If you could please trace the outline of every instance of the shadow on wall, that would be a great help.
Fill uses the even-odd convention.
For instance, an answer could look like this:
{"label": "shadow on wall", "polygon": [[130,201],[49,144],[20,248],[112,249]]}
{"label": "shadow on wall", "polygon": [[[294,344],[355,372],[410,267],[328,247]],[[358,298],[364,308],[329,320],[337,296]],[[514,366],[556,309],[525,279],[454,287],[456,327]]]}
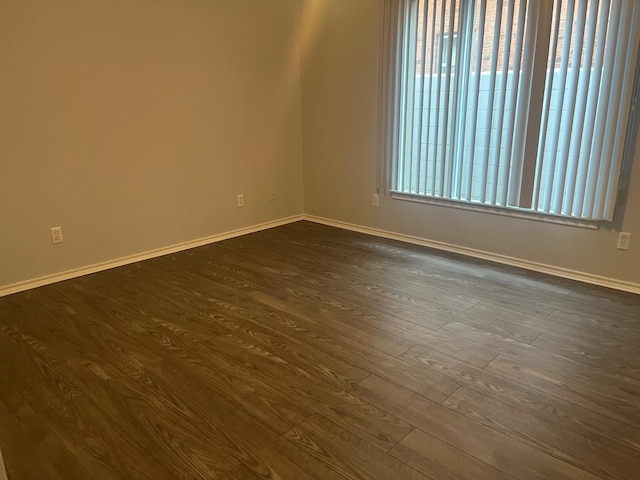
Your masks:
{"label": "shadow on wall", "polygon": [[[638,135],[640,131],[640,108],[636,108],[632,111],[628,127],[624,152],[623,156],[624,162],[622,169],[622,174],[620,188],[620,194],[613,222],[610,224],[613,229],[618,232],[622,231],[630,180],[633,172],[633,160],[638,153]],[[638,52],[637,66],[633,90],[636,97],[640,92],[640,48]]]}

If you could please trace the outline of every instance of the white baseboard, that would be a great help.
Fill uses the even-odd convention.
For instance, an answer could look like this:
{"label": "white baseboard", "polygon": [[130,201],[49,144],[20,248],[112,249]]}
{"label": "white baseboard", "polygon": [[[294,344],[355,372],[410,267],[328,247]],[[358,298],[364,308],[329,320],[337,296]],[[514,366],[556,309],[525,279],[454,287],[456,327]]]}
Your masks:
{"label": "white baseboard", "polygon": [[363,226],[310,215],[296,215],[286,218],[173,245],[100,263],[5,286],[0,286],[0,297],[69,279],[189,249],[303,220],[381,237],[424,246],[517,267],[533,271],[632,293],[640,294],[640,284],[610,278],[564,268],[529,261],[507,256],[413,236]]}
{"label": "white baseboard", "polygon": [[[75,269],[5,286],[0,286],[0,297],[50,284],[117,267],[157,257],[209,244],[295,222],[304,219],[302,214],[281,219],[198,239],[144,252]],[[0,480],[3,478],[0,473]]]}
{"label": "white baseboard", "polygon": [[387,231],[305,214],[303,219],[308,221],[376,236],[424,246],[472,257],[491,261],[564,278],[632,293],[640,294],[640,284],[619,280],[578,271],[530,261],[442,242],[430,240],[424,238]]}

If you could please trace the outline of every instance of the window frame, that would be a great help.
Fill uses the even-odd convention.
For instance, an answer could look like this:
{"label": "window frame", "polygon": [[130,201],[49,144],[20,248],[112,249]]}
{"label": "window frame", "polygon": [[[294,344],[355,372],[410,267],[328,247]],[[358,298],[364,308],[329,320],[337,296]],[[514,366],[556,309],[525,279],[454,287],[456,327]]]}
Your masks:
{"label": "window frame", "polygon": [[[553,16],[553,2],[539,2],[535,17],[529,16],[528,21],[538,22],[537,37],[547,44],[532,51],[529,63],[533,69],[529,120],[525,137],[525,153],[518,206],[501,206],[450,198],[416,194],[395,190],[392,185],[397,185],[398,167],[389,159],[397,158],[401,138],[398,125],[399,116],[407,113],[395,100],[400,97],[402,79],[396,73],[400,67],[402,48],[407,48],[398,41],[400,24],[403,15],[411,15],[411,8],[417,20],[417,7],[419,0],[385,0],[384,5],[382,32],[381,65],[382,72],[380,85],[381,107],[377,191],[397,200],[457,208],[474,211],[594,229],[607,220],[594,220],[565,215],[537,211],[531,208],[536,177],[536,160],[540,130],[540,122],[543,103]],[[632,117],[639,117],[637,110],[630,106],[620,175],[624,178],[632,160],[639,121],[632,121]],[[633,105],[637,104],[640,79],[640,43],[637,52],[638,60],[634,77]],[[463,32],[453,31],[458,44],[452,54],[459,56],[463,48],[459,42],[465,37]],[[622,179],[618,184],[618,204],[625,185]],[[442,42],[442,32],[438,38],[438,43]],[[440,71],[443,67],[443,62],[438,62]],[[400,5],[406,5],[404,12]],[[403,39],[406,43],[406,34]]]}

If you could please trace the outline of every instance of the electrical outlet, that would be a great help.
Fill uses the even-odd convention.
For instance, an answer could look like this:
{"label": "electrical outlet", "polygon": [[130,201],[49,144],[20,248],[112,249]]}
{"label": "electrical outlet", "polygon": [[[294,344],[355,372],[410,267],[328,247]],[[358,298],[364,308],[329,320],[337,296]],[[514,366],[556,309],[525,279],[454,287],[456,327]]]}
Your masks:
{"label": "electrical outlet", "polygon": [[379,195],[377,194],[373,194],[372,197],[372,206],[375,207],[379,207]]}
{"label": "electrical outlet", "polygon": [[52,243],[55,244],[63,243],[64,241],[63,237],[62,228],[60,227],[54,227],[50,229],[51,239]]}
{"label": "electrical outlet", "polygon": [[622,250],[629,250],[630,248],[631,234],[632,233],[620,232],[618,237],[617,248],[617,249]]}
{"label": "electrical outlet", "polygon": [[238,194],[237,197],[237,204],[238,208],[243,207],[244,207],[244,198],[243,194]]}

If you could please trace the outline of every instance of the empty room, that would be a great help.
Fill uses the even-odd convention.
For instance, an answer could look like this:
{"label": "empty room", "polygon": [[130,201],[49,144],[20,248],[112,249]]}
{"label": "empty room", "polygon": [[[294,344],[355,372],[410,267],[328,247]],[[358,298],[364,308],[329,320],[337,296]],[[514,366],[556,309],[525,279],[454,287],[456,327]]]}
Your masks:
{"label": "empty room", "polygon": [[401,480],[633,480],[640,477],[640,113],[640,1],[627,0],[0,0],[0,480],[174,479]]}

